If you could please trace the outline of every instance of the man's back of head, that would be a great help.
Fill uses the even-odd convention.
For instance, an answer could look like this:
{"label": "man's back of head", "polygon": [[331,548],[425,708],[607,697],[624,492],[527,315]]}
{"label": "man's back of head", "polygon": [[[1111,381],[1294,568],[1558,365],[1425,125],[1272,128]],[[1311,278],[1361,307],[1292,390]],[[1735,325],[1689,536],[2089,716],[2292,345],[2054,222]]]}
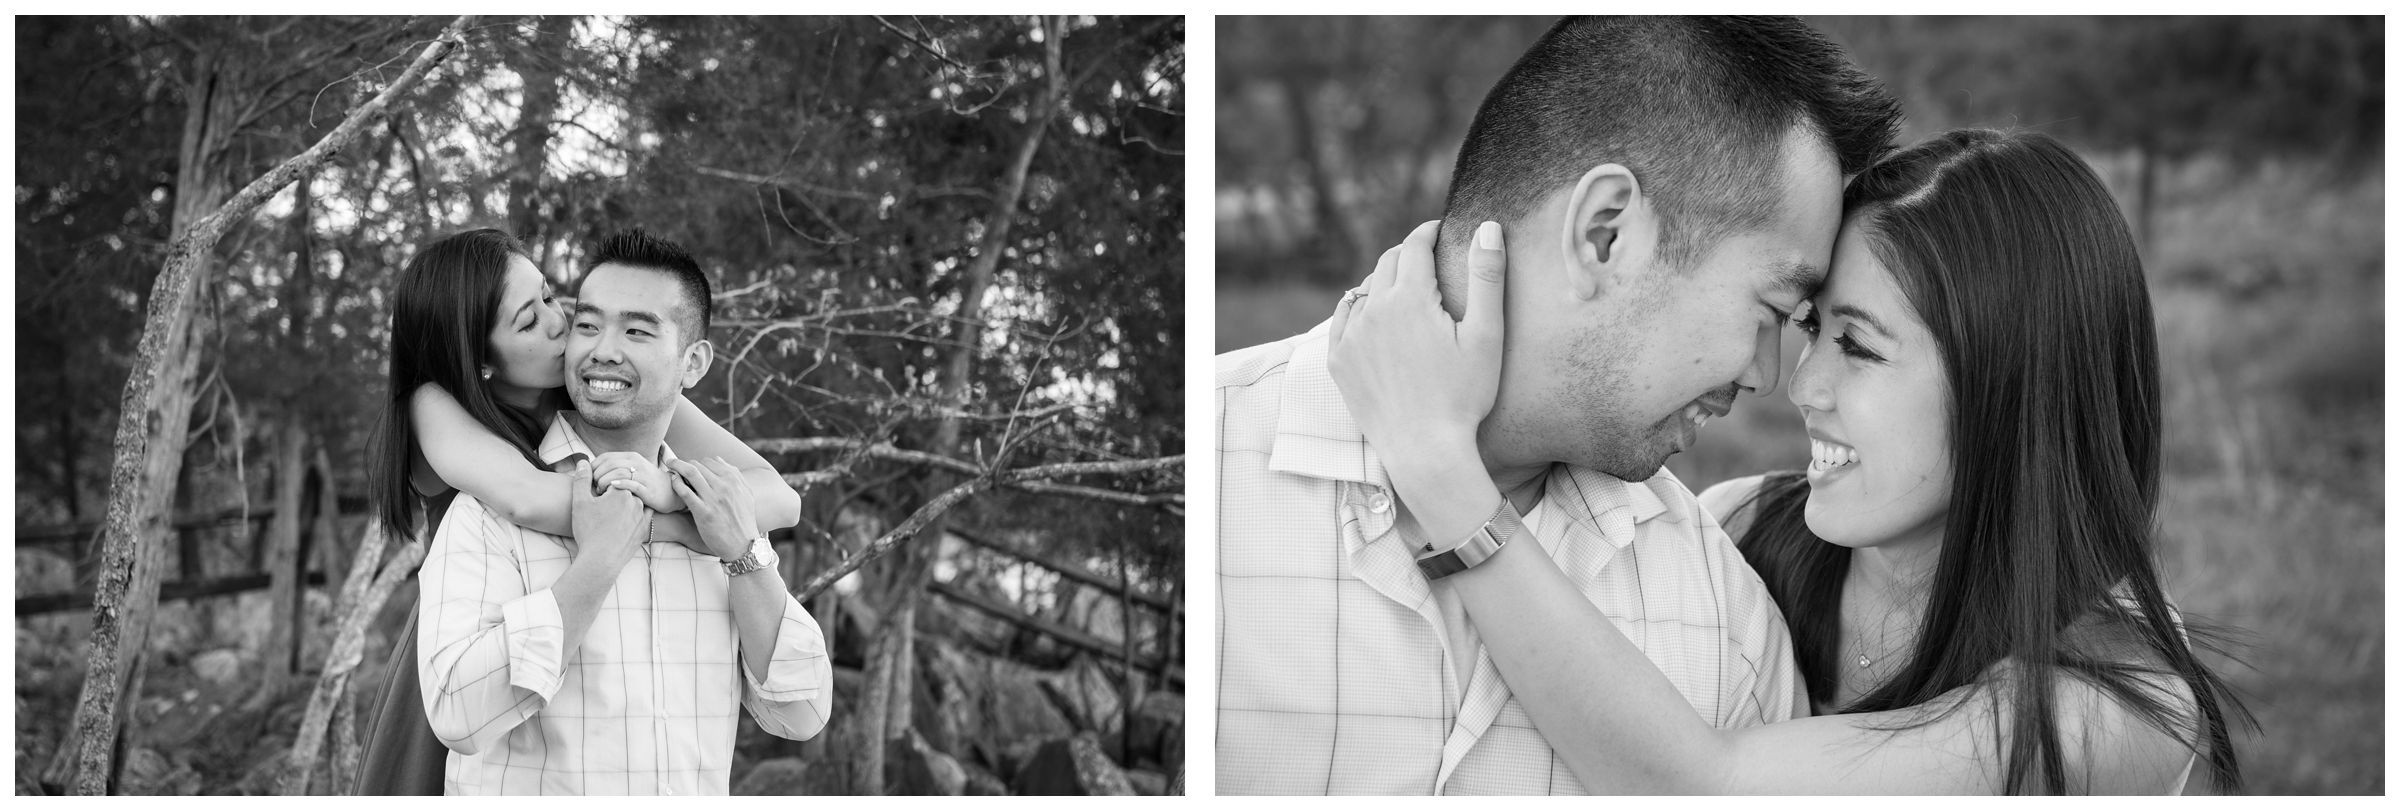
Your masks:
{"label": "man's back of head", "polygon": [[1643,190],[1662,218],[1660,262],[1678,266],[1694,260],[1714,237],[1756,226],[1770,217],[1777,200],[1773,187],[1785,132],[1798,125],[1825,139],[1847,178],[1889,151],[1899,123],[1898,103],[1876,81],[1853,66],[1839,46],[1795,18],[1573,17],[1563,19],[1532,46],[1486,96],[1458,154],[1437,251],[1446,308],[1462,313],[1466,249],[1480,221],[1517,221],[1547,196],[1601,163],[1620,163],[1645,180]]}

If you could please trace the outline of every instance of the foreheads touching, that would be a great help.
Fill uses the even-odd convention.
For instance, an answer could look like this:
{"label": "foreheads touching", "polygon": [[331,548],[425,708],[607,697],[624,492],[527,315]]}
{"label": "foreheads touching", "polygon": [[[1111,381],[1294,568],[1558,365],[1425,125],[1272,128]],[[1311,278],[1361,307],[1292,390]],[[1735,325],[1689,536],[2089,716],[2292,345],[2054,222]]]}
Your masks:
{"label": "foreheads touching", "polygon": [[1781,218],[1799,191],[1782,182],[1795,127],[1831,154],[1843,177],[1860,171],[1890,149],[1900,121],[1897,103],[1878,83],[1851,64],[1840,47],[1794,18],[1565,18],[1534,44],[1484,99],[1458,156],[1437,251],[1446,304],[1456,310],[1465,271],[1464,255],[1476,225],[1488,219],[1512,226],[1602,164],[1620,165],[1635,179],[1658,227],[1655,260],[1670,267],[1689,267],[1725,235],[1757,229]]}

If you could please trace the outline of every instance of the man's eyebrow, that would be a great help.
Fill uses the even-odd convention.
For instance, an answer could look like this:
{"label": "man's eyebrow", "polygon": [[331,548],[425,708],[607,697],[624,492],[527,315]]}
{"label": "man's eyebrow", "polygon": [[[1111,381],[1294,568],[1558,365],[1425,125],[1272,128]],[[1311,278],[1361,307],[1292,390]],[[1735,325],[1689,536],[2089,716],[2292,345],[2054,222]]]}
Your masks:
{"label": "man's eyebrow", "polygon": [[[645,322],[655,327],[666,322],[664,317],[654,312],[643,310],[624,310],[616,315],[625,320]],[[596,317],[604,317],[608,315],[598,308],[578,298],[574,312],[579,316],[587,314]]]}
{"label": "man's eyebrow", "polygon": [[1892,331],[1873,316],[1860,308],[1847,304],[1839,304],[1828,308],[1828,313],[1845,320],[1864,323],[1877,332],[1887,337],[1897,339]]}
{"label": "man's eyebrow", "polygon": [[1805,296],[1815,291],[1823,282],[1824,275],[1815,265],[1804,262],[1781,261],[1774,263],[1771,267],[1774,273],[1770,280],[1770,290],[1791,291]]}

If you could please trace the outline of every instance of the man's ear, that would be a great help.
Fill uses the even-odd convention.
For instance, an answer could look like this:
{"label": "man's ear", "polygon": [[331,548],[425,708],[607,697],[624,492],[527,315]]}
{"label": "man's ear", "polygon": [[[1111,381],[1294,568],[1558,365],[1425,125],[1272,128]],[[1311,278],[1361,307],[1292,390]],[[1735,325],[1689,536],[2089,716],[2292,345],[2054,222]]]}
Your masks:
{"label": "man's ear", "polygon": [[1570,288],[1579,300],[1589,300],[1620,290],[1633,281],[1646,262],[1655,233],[1639,182],[1631,170],[1618,163],[1596,165],[1582,176],[1568,198],[1560,235]]}
{"label": "man's ear", "polygon": [[696,385],[705,376],[713,361],[713,344],[704,338],[693,342],[682,351],[683,370],[681,388],[688,389]]}

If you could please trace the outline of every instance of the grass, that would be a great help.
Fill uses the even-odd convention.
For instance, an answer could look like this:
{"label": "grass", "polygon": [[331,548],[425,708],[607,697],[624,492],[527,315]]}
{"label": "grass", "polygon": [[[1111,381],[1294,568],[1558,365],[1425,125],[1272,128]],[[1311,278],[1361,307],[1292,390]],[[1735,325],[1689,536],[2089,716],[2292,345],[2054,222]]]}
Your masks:
{"label": "grass", "polygon": [[[2381,166],[2354,168],[2352,186],[2317,168],[2276,165],[2237,175],[2220,163],[2183,166],[2166,179],[2149,270],[2159,331],[2167,429],[2157,549],[2170,593],[2188,615],[2232,627],[2246,643],[2237,661],[2212,661],[2242,694],[2258,720],[2258,731],[2237,730],[2236,744],[2251,794],[2379,794],[2384,792],[2384,385]],[[1796,413],[1780,391],[1740,402],[1732,416],[1711,423],[1699,444],[1668,464],[1695,491],[1730,477],[1802,465],[1806,455]],[[1339,288],[1285,284],[1218,287],[1218,352],[1301,332],[1328,314]]]}

